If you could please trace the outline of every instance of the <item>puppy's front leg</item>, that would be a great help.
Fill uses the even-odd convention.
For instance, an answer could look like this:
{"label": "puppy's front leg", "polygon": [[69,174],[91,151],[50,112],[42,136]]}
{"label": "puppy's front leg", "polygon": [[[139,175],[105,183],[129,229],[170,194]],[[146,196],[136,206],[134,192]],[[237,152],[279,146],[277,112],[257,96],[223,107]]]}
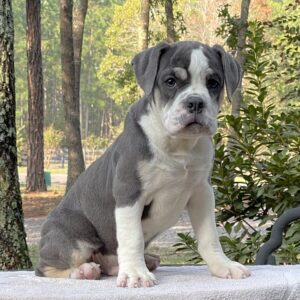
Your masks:
{"label": "puppy's front leg", "polygon": [[192,225],[198,242],[198,251],[207,264],[210,271],[215,276],[223,278],[244,278],[250,276],[250,271],[242,265],[227,258],[224,253],[221,247],[216,229],[214,209],[215,207],[215,202],[213,190],[210,184],[208,182],[202,184],[197,190],[197,191],[190,200],[187,206]]}
{"label": "puppy's front leg", "polygon": [[144,256],[144,242],[141,219],[143,207],[138,200],[133,206],[117,207],[115,211],[117,233],[118,249],[118,255],[119,271],[117,281],[117,286],[122,287],[141,287],[139,286],[150,287],[157,283],[157,282],[154,276],[146,267]]}

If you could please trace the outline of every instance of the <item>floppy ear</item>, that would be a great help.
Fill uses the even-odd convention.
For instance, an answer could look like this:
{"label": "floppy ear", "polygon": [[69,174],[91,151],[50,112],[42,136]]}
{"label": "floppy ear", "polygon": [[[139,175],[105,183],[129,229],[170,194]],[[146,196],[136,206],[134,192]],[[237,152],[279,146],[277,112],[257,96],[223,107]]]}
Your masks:
{"label": "floppy ear", "polygon": [[240,65],[239,64],[230,54],[226,53],[222,46],[218,45],[214,45],[213,48],[217,51],[221,58],[224,74],[225,78],[225,82],[228,99],[231,101],[234,93],[239,86],[241,82],[242,77],[241,79],[242,74]]}
{"label": "floppy ear", "polygon": [[135,56],[132,61],[132,65],[134,70],[137,81],[140,86],[144,91],[145,95],[149,95],[152,92],[157,73],[159,64],[160,58],[163,52],[171,46],[166,43],[162,42],[156,46],[143,51]]}

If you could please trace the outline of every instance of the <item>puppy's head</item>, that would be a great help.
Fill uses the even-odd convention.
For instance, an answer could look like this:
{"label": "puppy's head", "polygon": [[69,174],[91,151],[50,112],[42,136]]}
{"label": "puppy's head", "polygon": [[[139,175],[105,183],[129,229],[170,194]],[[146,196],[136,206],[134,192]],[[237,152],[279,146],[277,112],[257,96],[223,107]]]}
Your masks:
{"label": "puppy's head", "polygon": [[153,95],[153,97],[149,97],[159,109],[155,111],[160,115],[162,123],[169,135],[177,136],[213,135],[217,128],[217,116],[224,94],[224,85],[226,88],[229,100],[239,85],[241,76],[240,66],[229,54],[225,52],[221,46],[216,45],[212,47],[196,42],[179,42],[171,45],[165,43],[161,43],[154,47],[146,50],[138,54],[133,60],[133,65],[137,80],[139,84],[144,91],[146,96]]}

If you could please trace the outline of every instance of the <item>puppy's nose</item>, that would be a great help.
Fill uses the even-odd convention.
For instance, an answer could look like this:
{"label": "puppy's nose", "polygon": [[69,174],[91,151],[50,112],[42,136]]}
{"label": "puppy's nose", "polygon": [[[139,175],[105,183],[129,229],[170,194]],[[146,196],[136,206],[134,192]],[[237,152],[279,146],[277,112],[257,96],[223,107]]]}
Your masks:
{"label": "puppy's nose", "polygon": [[191,113],[201,113],[205,105],[203,99],[199,97],[189,97],[188,101],[187,102],[187,110]]}

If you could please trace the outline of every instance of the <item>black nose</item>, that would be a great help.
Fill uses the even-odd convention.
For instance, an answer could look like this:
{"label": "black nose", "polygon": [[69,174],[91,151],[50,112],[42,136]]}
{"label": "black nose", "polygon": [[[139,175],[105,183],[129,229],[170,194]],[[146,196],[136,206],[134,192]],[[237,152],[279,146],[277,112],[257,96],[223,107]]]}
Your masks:
{"label": "black nose", "polygon": [[187,102],[187,110],[191,113],[201,113],[205,105],[203,99],[199,97],[189,97],[188,101]]}

